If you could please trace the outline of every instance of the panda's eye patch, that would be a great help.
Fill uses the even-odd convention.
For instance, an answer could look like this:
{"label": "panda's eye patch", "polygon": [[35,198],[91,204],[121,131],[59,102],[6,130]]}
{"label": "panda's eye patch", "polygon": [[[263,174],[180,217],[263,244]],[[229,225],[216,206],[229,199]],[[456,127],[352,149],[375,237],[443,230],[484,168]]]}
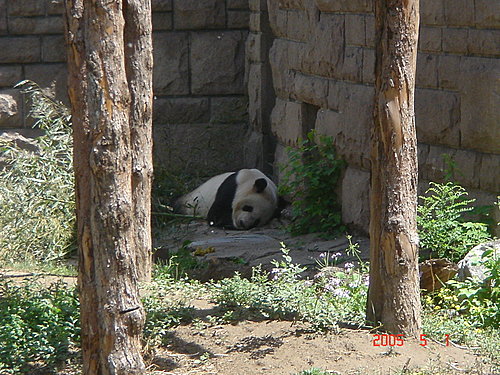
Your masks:
{"label": "panda's eye patch", "polygon": [[253,211],[253,207],[248,205],[244,205],[242,208],[243,211],[247,212],[251,212]]}

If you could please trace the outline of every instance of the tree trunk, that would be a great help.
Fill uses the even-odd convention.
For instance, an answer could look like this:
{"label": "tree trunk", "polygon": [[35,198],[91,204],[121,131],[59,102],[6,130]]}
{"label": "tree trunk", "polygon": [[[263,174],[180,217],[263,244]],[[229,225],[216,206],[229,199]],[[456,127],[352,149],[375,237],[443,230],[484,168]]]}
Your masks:
{"label": "tree trunk", "polygon": [[370,219],[370,282],[367,310],[367,320],[376,324],[381,323],[386,331],[417,337],[421,329],[421,308],[419,290],[418,263],[418,237],[416,229],[417,187],[418,170],[417,163],[417,145],[414,115],[414,93],[419,20],[419,0],[375,0],[376,48],[374,124],[372,133]]}
{"label": "tree trunk", "polygon": [[[125,7],[121,1],[108,2],[104,1],[66,0],[66,21],[68,45],[69,95],[72,107],[72,119],[74,131],[74,163],[76,182],[77,216],[77,231],[79,251],[79,286],[81,310],[83,374],[141,374],[145,369],[141,354],[141,335],[144,322],[144,311],[139,298],[138,283],[140,277],[147,278],[149,273],[140,262],[145,259],[149,262],[150,243],[149,210],[149,196],[151,169],[151,80],[151,48],[150,1],[128,1]],[[125,53],[125,43],[134,50],[134,54]],[[125,55],[136,60],[125,62]],[[139,148],[143,155],[137,156]],[[140,24],[131,26],[132,21]]]}

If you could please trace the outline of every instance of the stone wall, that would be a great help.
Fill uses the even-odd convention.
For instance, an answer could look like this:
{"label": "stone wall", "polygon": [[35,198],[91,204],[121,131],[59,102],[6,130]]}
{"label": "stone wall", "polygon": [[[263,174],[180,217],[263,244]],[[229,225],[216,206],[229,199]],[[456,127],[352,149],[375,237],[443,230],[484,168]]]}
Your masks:
{"label": "stone wall", "polygon": [[[293,145],[311,129],[332,136],[339,152],[348,164],[342,183],[343,221],[366,231],[370,217],[368,209],[370,129],[372,121],[372,109],[374,74],[374,18],[371,0],[285,0],[273,1],[251,0],[250,35],[247,46],[250,69],[260,73],[267,65],[271,68],[275,98],[274,106],[268,119],[258,118],[263,107],[252,103],[261,103],[263,81],[267,80],[266,73],[251,74],[248,86],[251,124],[255,131],[267,131],[267,122],[278,141],[275,152],[275,174],[280,175],[276,165],[286,162],[285,146]],[[500,190],[500,84],[500,2],[484,0],[421,0],[421,24],[417,73],[416,118],[419,147],[420,179],[423,188],[427,180],[442,181],[449,166],[443,160],[443,155],[448,154],[456,165],[455,180],[467,187],[481,204],[492,204]],[[263,26],[267,21],[270,25],[269,31]]]}
{"label": "stone wall", "polygon": [[[248,0],[152,0],[153,15],[154,73],[154,125],[155,161],[157,166],[208,174],[242,167],[244,163],[243,146],[248,130],[247,102],[244,83],[244,57],[249,18]],[[26,120],[26,109],[19,91],[11,87],[23,79],[31,79],[68,104],[66,92],[66,65],[63,17],[63,0],[0,0],[0,131],[14,128],[29,134],[32,123]]]}
{"label": "stone wall", "polygon": [[[156,166],[208,175],[245,166],[256,166],[279,178],[278,164],[286,162],[285,146],[294,144],[311,129],[334,137],[338,150],[348,163],[342,183],[343,220],[366,231],[368,224],[369,151],[374,72],[374,17],[370,0],[152,0],[154,37],[154,133]],[[499,104],[500,40],[500,2],[488,0],[421,0],[421,29],[417,76],[416,109],[421,181],[442,181],[447,166],[441,155],[448,153],[456,165],[455,179],[469,189],[484,204],[490,204],[500,189],[500,108]],[[62,13],[63,0],[0,0],[0,129],[17,128],[28,132],[32,123],[25,119],[26,109],[18,90],[11,87],[22,79],[32,79],[66,103],[66,71]]]}

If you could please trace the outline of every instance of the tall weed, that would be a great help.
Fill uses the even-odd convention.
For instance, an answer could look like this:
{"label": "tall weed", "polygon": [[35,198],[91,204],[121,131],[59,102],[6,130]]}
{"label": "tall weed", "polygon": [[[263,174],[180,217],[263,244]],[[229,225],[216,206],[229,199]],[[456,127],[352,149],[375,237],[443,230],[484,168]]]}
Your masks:
{"label": "tall weed", "polygon": [[307,138],[301,141],[298,148],[287,147],[289,161],[286,166],[281,166],[283,176],[279,188],[280,195],[291,197],[292,203],[292,222],[289,228],[292,234],[300,234],[320,232],[330,235],[337,235],[344,230],[341,221],[341,206],[338,199],[337,186],[342,171],[346,163],[338,157],[331,137],[321,135],[317,136],[315,131],[308,132]]}
{"label": "tall weed", "polygon": [[451,182],[443,184],[431,182],[425,196],[420,197],[421,203],[418,207],[417,222],[420,240],[420,247],[429,250],[433,257],[446,258],[452,261],[456,262],[463,258],[472,247],[489,239],[487,225],[482,223],[466,221],[463,215],[473,210],[471,204],[475,199],[466,199],[467,193],[464,188]]}
{"label": "tall weed", "polygon": [[30,115],[35,121],[35,126],[44,130],[45,134],[33,140],[37,147],[36,151],[28,151],[6,141],[0,143],[0,154],[5,165],[0,171],[0,263],[14,262],[19,259],[45,262],[59,260],[71,251],[74,247],[75,206],[73,169],[72,168],[72,133],[69,110],[62,104],[45,95],[34,82],[24,81],[18,85],[30,100],[31,106]]}

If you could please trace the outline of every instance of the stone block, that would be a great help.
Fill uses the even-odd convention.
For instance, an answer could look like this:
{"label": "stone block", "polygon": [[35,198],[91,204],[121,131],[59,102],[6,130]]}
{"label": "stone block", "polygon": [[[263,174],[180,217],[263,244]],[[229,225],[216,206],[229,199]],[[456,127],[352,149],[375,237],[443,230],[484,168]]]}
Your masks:
{"label": "stone block", "polygon": [[301,103],[277,99],[271,114],[271,127],[273,134],[275,134],[280,142],[285,145],[297,145],[297,141],[304,138],[307,131],[305,128],[305,105]]}
{"label": "stone block", "polygon": [[[450,150],[449,156],[453,159],[451,159],[456,165],[456,171],[453,172],[452,180],[461,185],[470,188],[476,189],[480,187],[480,178],[479,174],[481,158],[481,154],[473,151],[463,150]],[[450,169],[449,165],[445,168]]]}
{"label": "stone block", "polygon": [[254,62],[263,62],[268,57],[265,53],[266,49],[264,49],[263,42],[264,36],[262,33],[258,33],[250,32],[247,37],[245,49],[245,57],[247,61]]}
{"label": "stone block", "polygon": [[155,95],[182,95],[189,94],[189,63],[188,58],[189,54],[188,45],[188,33],[182,33],[172,32],[167,33],[163,32],[155,32],[153,35],[153,56],[154,60],[153,79],[153,86]]}
{"label": "stone block", "polygon": [[[288,17],[288,11],[284,10],[276,9],[275,8],[273,12],[270,6],[269,17],[269,24],[273,34],[277,38],[286,38],[287,27]],[[258,13],[252,13],[250,20],[250,29],[253,30],[263,31],[264,22],[260,19],[263,17],[258,17],[258,23],[257,25],[252,22],[252,18],[256,18],[257,22],[257,17],[253,16],[258,15]]]}
{"label": "stone block", "polygon": [[250,63],[247,68],[248,72],[247,88],[248,96],[248,108],[250,124],[252,129],[259,132],[263,132],[262,126],[263,116],[262,107],[263,87],[262,64],[258,63]]}
{"label": "stone block", "polygon": [[375,47],[375,20],[373,15],[369,15],[365,16],[365,30],[366,46],[373,48]]}
{"label": "stone block", "polygon": [[291,89],[291,98],[298,101],[308,103],[320,107],[325,108],[327,107],[328,85],[328,80],[321,77],[313,76],[297,73],[295,76]]}
{"label": "stone block", "polygon": [[23,120],[21,112],[21,96],[18,90],[0,90],[0,128],[19,128],[23,126]]}
{"label": "stone block", "polygon": [[304,10],[304,1],[300,0],[278,0],[279,8],[282,9],[289,9]]}
{"label": "stone block", "polygon": [[207,123],[210,119],[210,108],[208,98],[198,98],[187,97],[183,98],[158,98],[154,100],[153,120],[154,124],[165,125],[170,124]]}
{"label": "stone block", "polygon": [[174,0],[174,28],[180,30],[191,29],[224,28],[226,23],[225,8],[225,0]]}
{"label": "stone block", "polygon": [[460,125],[461,135],[461,148],[477,150],[487,153],[500,154],[500,126],[498,126],[498,120],[500,117],[500,107],[498,104],[498,92],[500,92],[500,82],[498,79],[498,73],[500,70],[500,60],[475,57],[461,59],[460,70],[462,74],[460,83],[461,87],[461,121]]}
{"label": "stone block", "polygon": [[64,5],[64,0],[46,0],[46,13],[49,15],[63,15],[65,10]]}
{"label": "stone block", "polygon": [[[476,189],[480,187],[481,154],[473,151],[463,150],[459,150],[442,146],[430,145],[419,143],[419,179],[440,182],[444,182],[446,178],[450,178],[457,183],[469,189]],[[451,171],[448,159],[452,161],[455,166]],[[425,187],[424,191],[420,191],[420,195],[428,188]]]}
{"label": "stone block", "polygon": [[286,15],[286,38],[296,41],[304,41],[308,40],[309,34],[309,24],[306,12],[304,11],[289,11],[285,13]]}
{"label": "stone block", "polygon": [[343,63],[341,66],[341,74],[340,76],[342,79],[354,82],[361,82],[362,78],[363,64],[363,48],[359,47],[354,47],[346,46],[344,52],[344,58]]}
{"label": "stone block", "polygon": [[[432,27],[420,26],[419,43],[419,51],[432,52],[440,52],[442,49],[442,29],[439,27]],[[445,31],[448,29],[444,29]]]}
{"label": "stone block", "polygon": [[460,119],[460,101],[459,97],[456,93],[439,90],[417,88],[415,95],[415,114],[418,140],[425,143],[434,144],[439,144],[454,147],[459,147],[460,141],[459,125]]}
{"label": "stone block", "polygon": [[236,9],[245,10],[249,9],[249,0],[227,0],[227,9]]}
{"label": "stone block", "polygon": [[283,99],[289,98],[292,84],[296,73],[292,71],[288,68],[288,48],[289,42],[282,39],[275,39],[273,44],[269,52],[269,59],[272,72],[273,85],[277,96]]}
{"label": "stone block", "polygon": [[248,87],[248,108],[249,118],[252,130],[253,130],[267,134],[271,134],[270,115],[275,103],[275,96],[273,87],[273,83],[269,66],[264,64],[254,63],[256,64],[249,64],[248,73],[249,71],[247,89]]}
{"label": "stone block", "polygon": [[45,17],[10,17],[8,20],[9,33],[13,35],[28,35],[51,34],[62,34],[64,31],[64,25],[62,16],[47,16]]}
{"label": "stone block", "polygon": [[340,78],[344,69],[343,65],[344,59],[344,20],[345,16],[342,14],[322,14],[320,19],[311,35],[310,40],[303,52],[302,71],[305,73],[318,75],[331,78]]}
{"label": "stone block", "polygon": [[245,90],[243,85],[244,71],[244,45],[246,33],[238,31],[228,31],[224,32],[203,32],[192,34],[191,41],[190,66],[191,64],[191,92],[194,94],[208,94],[212,95],[223,94],[243,94]]}
{"label": "stone block", "polygon": [[0,39],[0,51],[3,51],[0,55],[0,63],[24,63],[39,62],[41,57],[39,38],[37,37],[5,37]]}
{"label": "stone block", "polygon": [[[461,64],[462,57],[458,55],[441,55],[437,57],[437,69],[438,87],[445,89],[457,90],[463,78],[460,66]],[[417,74],[418,77],[418,71]]]}
{"label": "stone block", "polygon": [[369,198],[370,184],[370,172],[348,167],[345,172],[342,180],[341,187],[342,218],[342,222],[349,226],[367,233],[369,232],[370,210]]}
{"label": "stone block", "polygon": [[44,0],[15,0],[13,1],[9,1],[8,12],[8,16],[41,16],[45,15],[45,5],[46,5]]}
{"label": "stone block", "polygon": [[246,97],[242,96],[232,96],[230,97],[212,97],[210,100],[210,106],[211,110],[210,119],[210,123],[219,123],[223,124],[230,123],[244,123],[248,122],[248,101]]}
{"label": "stone block", "polygon": [[246,10],[228,10],[227,13],[227,26],[228,28],[237,29],[248,29],[249,26],[250,12]]}
{"label": "stone block", "polygon": [[438,87],[438,56],[436,55],[424,53],[418,53],[417,58],[416,87],[427,87],[434,88]]}
{"label": "stone block", "polygon": [[372,12],[373,8],[372,5],[372,1],[368,0],[315,0],[316,6],[321,12],[350,12],[365,13]]}
{"label": "stone block", "polygon": [[172,30],[173,28],[173,16],[172,12],[153,12],[152,17],[152,21],[153,31],[157,31]]}
{"label": "stone block", "polygon": [[172,4],[173,0],[152,0],[151,3],[152,11],[155,12],[169,12],[173,10],[173,8]]}
{"label": "stone block", "polygon": [[8,33],[7,22],[7,9],[6,0],[0,0],[0,35],[4,35]]}
{"label": "stone block", "polygon": [[307,47],[307,43],[292,41],[287,41],[287,46],[288,46],[287,50],[288,54],[287,60],[288,68],[297,71],[301,71],[302,65],[304,58],[305,51]]}
{"label": "stone block", "polygon": [[22,65],[0,65],[0,87],[11,87],[13,86],[22,80]]}
{"label": "stone block", "polygon": [[347,45],[356,46],[366,46],[366,40],[365,33],[366,35],[365,17],[364,15],[350,14],[345,14],[345,41]]}
{"label": "stone block", "polygon": [[365,48],[363,51],[363,62],[362,79],[363,83],[374,84],[375,80],[375,53],[374,49],[369,49]]}
{"label": "stone block", "polygon": [[62,35],[53,35],[49,36],[42,36],[42,61],[47,62],[62,62],[66,61],[66,48],[65,37]]}
{"label": "stone block", "polygon": [[25,79],[34,81],[43,89],[45,93],[63,102],[64,104],[69,105],[69,101],[67,91],[67,68],[65,63],[52,64],[29,64],[24,67]]}
{"label": "stone block", "polygon": [[494,193],[498,194],[500,191],[500,155],[496,154],[483,154],[481,160],[481,165],[479,173],[479,186],[481,190],[485,190]]}
{"label": "stone block", "polygon": [[153,126],[153,136],[155,140],[154,151],[154,163],[172,172],[189,171],[192,175],[211,176],[231,170],[241,169],[243,165],[243,150],[247,125],[243,124],[176,124],[167,126]]}
{"label": "stone block", "polygon": [[[251,10],[257,12],[263,11],[267,11],[268,3],[267,5],[267,0],[248,0],[248,5],[250,9]],[[278,3],[276,2],[272,2],[271,1],[270,6],[276,9],[278,9]]]}
{"label": "stone block", "polygon": [[373,88],[366,86],[343,83],[339,83],[336,89],[339,111],[319,109],[315,126],[316,131],[320,134],[331,136],[338,153],[349,165],[356,166],[360,168],[369,168],[370,146],[369,142],[370,138],[369,130],[371,122],[373,103]]}
{"label": "stone block", "polygon": [[446,147],[438,146],[427,145],[428,152],[424,153],[420,151],[422,146],[419,142],[419,174],[421,180],[425,180],[439,182],[443,182],[445,175],[445,171],[447,167],[444,160],[443,155],[448,155],[453,156],[454,150]]}
{"label": "stone block", "polygon": [[475,18],[476,26],[483,28],[500,28],[500,2],[496,1],[486,0],[475,0]]}
{"label": "stone block", "polygon": [[445,25],[444,6],[443,1],[429,0],[422,0],[420,3],[420,19],[421,25],[431,25],[436,26]]}
{"label": "stone block", "polygon": [[483,56],[500,57],[500,30],[484,30],[470,29],[468,35],[468,52],[472,54],[482,55]]}
{"label": "stone block", "polygon": [[447,53],[464,54],[468,53],[468,34],[470,30],[465,28],[443,28],[442,33],[442,50]]}
{"label": "stone block", "polygon": [[442,0],[444,7],[444,19],[446,26],[474,26],[474,1],[466,0]]}

